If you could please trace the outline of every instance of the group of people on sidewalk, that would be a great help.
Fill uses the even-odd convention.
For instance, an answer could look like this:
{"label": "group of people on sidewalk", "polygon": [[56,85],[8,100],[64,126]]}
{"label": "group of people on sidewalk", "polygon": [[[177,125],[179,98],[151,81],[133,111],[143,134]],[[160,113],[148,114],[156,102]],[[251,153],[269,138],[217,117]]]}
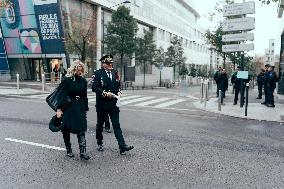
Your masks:
{"label": "group of people on sidewalk", "polygon": [[[83,77],[84,71],[84,64],[77,59],[69,69],[67,74],[60,84],[63,85],[68,98],[68,103],[62,103],[57,108],[55,119],[55,121],[61,123],[61,131],[63,134],[63,138],[67,152],[67,156],[71,158],[74,157],[71,146],[70,137],[70,133],[77,134],[81,159],[87,160],[91,158],[86,152],[86,144],[85,133],[87,130],[87,111],[89,111],[87,93],[87,80]],[[92,91],[96,93],[96,103],[97,119],[96,130],[97,150],[101,152],[104,151],[103,142],[103,124],[107,121],[111,120],[115,136],[117,140],[120,151],[120,154],[124,154],[125,152],[133,149],[135,147],[126,145],[120,125],[119,118],[119,107],[117,107],[117,100],[122,93],[120,87],[120,78],[118,72],[113,67],[113,55],[105,55],[100,60],[102,64],[102,68],[98,70],[94,71],[93,78]]]}
{"label": "group of people on sidewalk", "polygon": [[[263,90],[264,90],[265,100],[261,104],[265,105],[268,107],[275,107],[273,94],[276,87],[277,77],[275,72],[274,71],[274,67],[268,64],[266,64],[264,70],[263,68],[257,77],[258,93],[258,97],[255,99],[262,99]],[[233,85],[234,93],[234,100],[233,105],[236,105],[238,101],[239,94],[241,94],[243,99],[245,99],[244,94],[246,83],[250,83],[250,76],[246,79],[242,79],[238,77],[238,72],[242,69],[240,68],[242,67],[238,66],[233,74],[231,78],[231,84]],[[225,94],[228,89],[228,76],[225,69],[221,67],[220,66],[218,70],[214,75],[214,79],[217,85],[217,89],[216,93],[218,98],[221,95],[221,104],[224,105],[223,99],[225,98]],[[218,93],[221,91],[221,94]],[[242,89],[243,86],[243,91]]]}

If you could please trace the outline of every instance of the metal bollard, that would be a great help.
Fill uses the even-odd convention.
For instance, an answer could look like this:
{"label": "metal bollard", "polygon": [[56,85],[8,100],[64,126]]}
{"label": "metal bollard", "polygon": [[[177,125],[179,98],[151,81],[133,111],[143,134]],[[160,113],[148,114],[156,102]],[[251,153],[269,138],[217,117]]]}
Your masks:
{"label": "metal bollard", "polygon": [[221,111],[221,99],[222,93],[221,95],[221,90],[219,90],[218,104],[218,111]]}
{"label": "metal bollard", "polygon": [[204,96],[204,107],[205,109],[207,105],[208,95],[208,83],[206,79],[204,86],[205,91]]}
{"label": "metal bollard", "polygon": [[42,92],[46,91],[45,90],[45,74],[42,74]]}
{"label": "metal bollard", "polygon": [[62,78],[62,73],[60,73],[59,81],[61,84]]}
{"label": "metal bollard", "polygon": [[17,72],[16,76],[17,84],[17,94],[19,94],[19,74]]}
{"label": "metal bollard", "polygon": [[204,93],[204,88],[203,90],[204,84],[203,86],[204,82],[203,84],[203,79],[201,79],[200,93],[200,102],[201,104],[204,96],[203,91]]}

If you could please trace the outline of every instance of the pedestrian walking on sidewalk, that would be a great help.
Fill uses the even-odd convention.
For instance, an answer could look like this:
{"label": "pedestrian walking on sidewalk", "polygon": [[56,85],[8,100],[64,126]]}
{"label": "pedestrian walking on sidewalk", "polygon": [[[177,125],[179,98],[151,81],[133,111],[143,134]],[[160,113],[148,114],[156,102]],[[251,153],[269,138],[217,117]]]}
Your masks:
{"label": "pedestrian walking on sidewalk", "polygon": [[111,120],[115,136],[117,140],[120,151],[120,154],[124,154],[125,152],[133,149],[135,147],[126,145],[122,132],[120,125],[119,118],[119,113],[120,111],[116,104],[117,103],[117,99],[121,94],[120,82],[120,78],[118,74],[118,71],[113,69],[113,55],[104,55],[100,60],[102,64],[102,68],[94,72],[93,77],[93,84],[92,89],[96,94],[96,106],[97,116],[96,135],[98,150],[102,152],[104,150],[103,145],[103,125],[105,121],[107,116],[109,116]]}
{"label": "pedestrian walking on sidewalk", "polygon": [[219,67],[217,71],[215,73],[213,77],[215,81],[217,86],[216,97],[219,97],[219,90],[221,89],[218,89],[218,80],[217,79],[222,70],[222,67]]}
{"label": "pedestrian walking on sidewalk", "polygon": [[258,93],[258,97],[255,99],[262,99],[262,94],[263,88],[264,78],[265,70],[263,69],[261,69],[261,71],[257,76]]}
{"label": "pedestrian walking on sidewalk", "polygon": [[220,72],[217,78],[218,85],[217,87],[220,91],[221,89],[221,104],[224,105],[223,101],[225,94],[225,93],[228,88],[228,77],[225,69],[222,69],[221,74]]}
{"label": "pedestrian walking on sidewalk", "polygon": [[86,152],[86,144],[85,133],[87,130],[87,123],[86,112],[90,109],[88,108],[87,89],[87,82],[85,78],[83,78],[84,68],[84,64],[77,59],[71,66],[68,71],[67,75],[62,81],[61,85],[64,85],[65,91],[70,100],[69,103],[58,107],[57,112],[57,117],[62,117],[65,123],[62,129],[63,137],[67,152],[67,157],[74,157],[71,146],[70,137],[70,133],[77,134],[78,141],[79,145],[80,154],[80,158],[86,160],[90,159],[90,156]]}
{"label": "pedestrian walking on sidewalk", "polygon": [[231,78],[231,82],[234,88],[234,101],[233,105],[236,105],[238,100],[239,92],[240,94],[241,82],[242,80],[239,78],[237,78],[238,70],[239,72],[241,68],[239,65],[236,70],[236,73],[235,71]]}
{"label": "pedestrian walking on sidewalk", "polygon": [[268,101],[268,69],[270,66],[270,64],[266,64],[265,67],[265,72],[263,76],[263,82],[264,92],[265,98],[264,102],[263,102],[260,104],[267,105]]}

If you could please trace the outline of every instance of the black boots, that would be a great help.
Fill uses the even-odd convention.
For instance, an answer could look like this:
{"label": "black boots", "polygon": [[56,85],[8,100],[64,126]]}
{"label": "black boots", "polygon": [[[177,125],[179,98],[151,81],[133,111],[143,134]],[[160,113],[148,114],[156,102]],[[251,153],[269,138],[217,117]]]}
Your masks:
{"label": "black boots", "polygon": [[133,146],[127,146],[127,145],[123,147],[120,147],[120,154],[123,154],[127,151],[129,151],[133,149],[135,147]]}
{"label": "black boots", "polygon": [[71,144],[69,144],[71,145],[67,147],[66,145],[67,155],[67,156],[71,158],[75,156],[74,155],[72,151]]}
{"label": "black boots", "polygon": [[89,160],[91,158],[86,152],[86,146],[85,133],[83,134],[77,134],[78,141],[79,145],[80,154],[80,158],[85,160]]}
{"label": "black boots", "polygon": [[91,158],[86,152],[86,147],[87,146],[79,145],[80,153],[80,158],[85,160],[89,160]]}

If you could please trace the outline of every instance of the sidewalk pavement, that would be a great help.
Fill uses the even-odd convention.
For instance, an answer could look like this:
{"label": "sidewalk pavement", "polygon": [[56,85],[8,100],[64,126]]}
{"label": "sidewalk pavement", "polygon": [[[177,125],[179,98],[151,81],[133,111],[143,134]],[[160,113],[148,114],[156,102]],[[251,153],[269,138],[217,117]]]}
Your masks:
{"label": "sidewalk pavement", "polygon": [[[249,90],[249,99],[248,103],[247,116],[245,116],[245,104],[241,109],[239,104],[240,98],[237,105],[233,105],[233,101],[234,97],[232,93],[232,85],[226,93],[226,97],[224,100],[225,105],[221,105],[221,111],[218,111],[218,98],[216,98],[216,84],[213,88],[209,90],[209,101],[207,101],[205,106],[204,100],[201,104],[200,99],[200,86],[181,88],[176,89],[176,91],[180,96],[187,97],[195,101],[193,104],[197,108],[202,109],[206,111],[240,118],[251,119],[262,121],[274,121],[284,123],[284,95],[277,94],[274,98],[275,100],[275,108],[270,108],[262,105],[263,99],[256,99],[257,95],[257,91],[256,87],[253,89]],[[43,93],[41,82],[21,82],[19,91],[17,90],[15,82],[0,82],[0,95],[25,95],[38,94],[49,93],[58,85],[55,83],[46,83],[46,89]],[[163,90],[168,90],[167,88]]]}
{"label": "sidewalk pavement", "polygon": [[[239,118],[250,119],[262,121],[272,121],[284,123],[284,95],[278,94],[274,96],[275,102],[275,108],[271,108],[261,104],[264,100],[264,94],[262,99],[256,99],[258,92],[256,88],[249,90],[249,94],[247,112],[247,116],[245,116],[245,104],[241,109],[240,104],[240,98],[237,105],[233,105],[234,98],[234,94],[232,94],[232,86],[229,87],[229,89],[226,93],[226,97],[224,100],[225,105],[221,105],[221,111],[218,111],[218,99],[216,96],[216,86],[209,92],[209,100],[205,105],[204,100],[201,104],[200,100],[194,103],[194,107],[207,111]],[[190,97],[194,96],[195,97],[200,97],[200,92],[194,92],[196,93],[191,93]]]}

